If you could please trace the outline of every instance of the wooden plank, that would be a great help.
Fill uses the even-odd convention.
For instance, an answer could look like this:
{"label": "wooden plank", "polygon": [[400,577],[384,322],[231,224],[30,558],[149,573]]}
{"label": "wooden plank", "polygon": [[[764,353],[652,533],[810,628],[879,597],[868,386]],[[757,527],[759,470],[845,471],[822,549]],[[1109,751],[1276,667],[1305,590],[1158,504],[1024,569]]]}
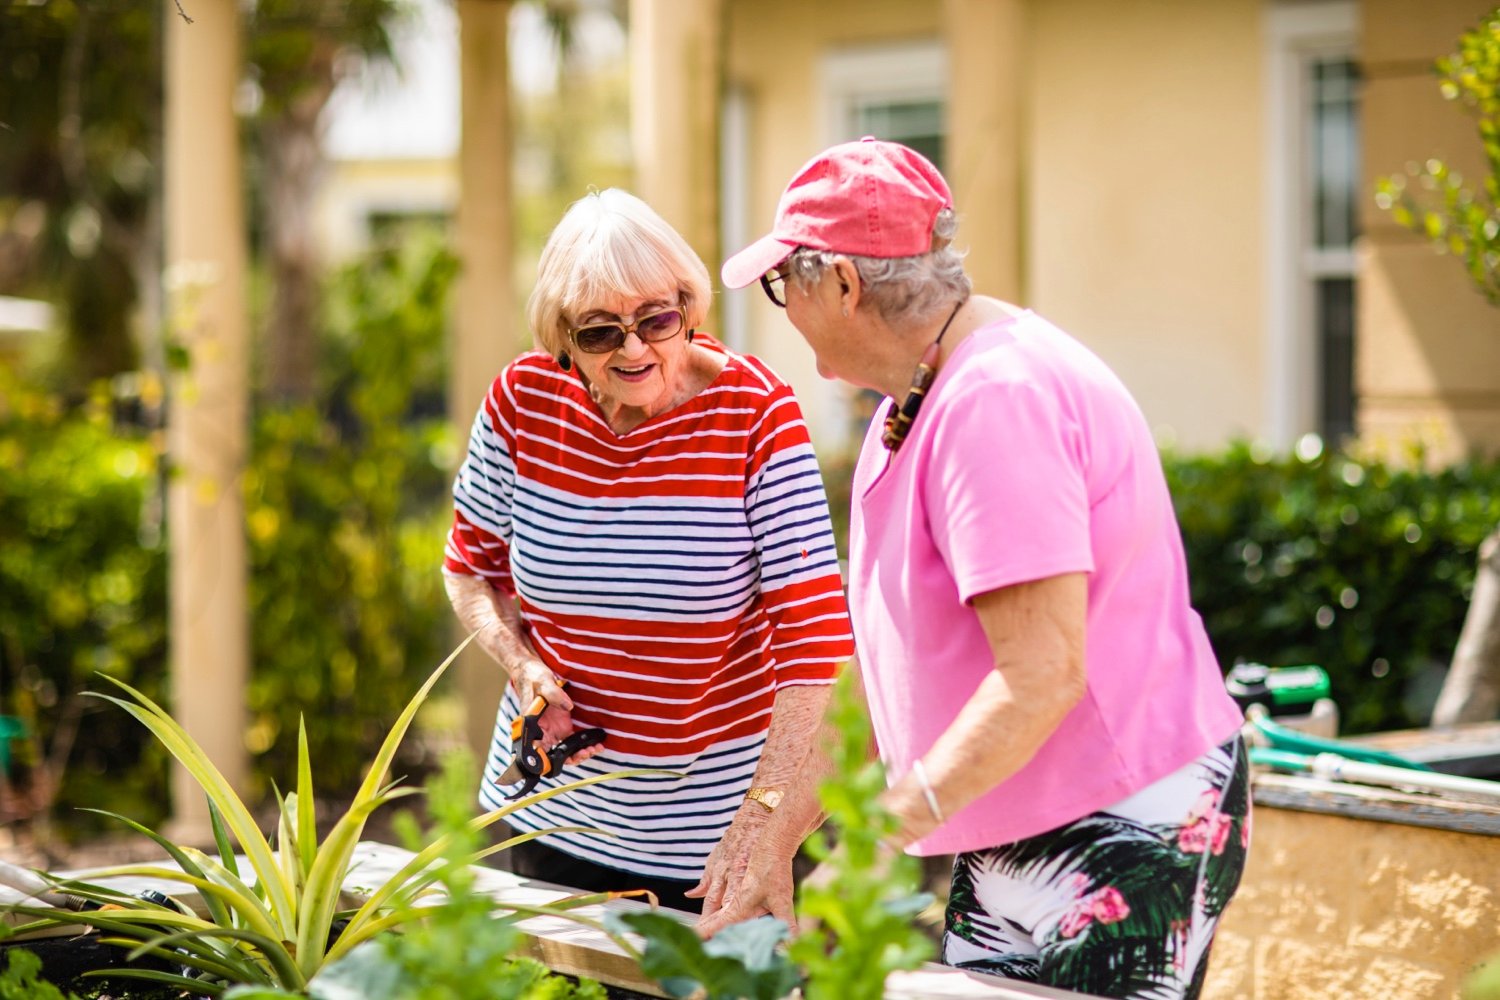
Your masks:
{"label": "wooden plank", "polygon": [[1257,805],[1468,833],[1500,836],[1500,807],[1472,802],[1459,802],[1432,795],[1407,793],[1398,790],[1322,780],[1311,776],[1256,773],[1252,781],[1252,797]]}

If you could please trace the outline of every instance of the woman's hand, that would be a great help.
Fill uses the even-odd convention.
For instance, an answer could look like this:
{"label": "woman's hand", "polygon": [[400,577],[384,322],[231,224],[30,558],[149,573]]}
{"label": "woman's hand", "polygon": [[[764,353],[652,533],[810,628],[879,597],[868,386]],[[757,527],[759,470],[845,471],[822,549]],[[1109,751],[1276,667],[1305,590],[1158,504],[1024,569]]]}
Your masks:
{"label": "woman's hand", "polygon": [[752,851],[771,813],[761,805],[747,800],[741,806],[725,835],[715,847],[706,864],[703,877],[698,884],[684,892],[688,898],[703,898],[705,915],[718,910],[738,886],[746,873]]}
{"label": "woman's hand", "polygon": [[[547,700],[547,707],[538,719],[543,733],[542,750],[549,750],[575,731],[576,727],[571,716],[574,704],[563,688],[561,679],[538,659],[533,656],[521,660],[509,669],[510,681],[515,688],[523,712],[527,711],[537,695]],[[586,760],[602,750],[604,745],[600,744],[578,751],[565,762],[571,765]]]}
{"label": "woman's hand", "polygon": [[795,928],[795,919],[793,910],[794,888],[792,861],[801,840],[788,846],[787,839],[766,830],[765,834],[755,838],[741,872],[726,883],[717,902],[705,898],[705,906],[696,928],[699,937],[708,938],[727,926],[768,913]]}

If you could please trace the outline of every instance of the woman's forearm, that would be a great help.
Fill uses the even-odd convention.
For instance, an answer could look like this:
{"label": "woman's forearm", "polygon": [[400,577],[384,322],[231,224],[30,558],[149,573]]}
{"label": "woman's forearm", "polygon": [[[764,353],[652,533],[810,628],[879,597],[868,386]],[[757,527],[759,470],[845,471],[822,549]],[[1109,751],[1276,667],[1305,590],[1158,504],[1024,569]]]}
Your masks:
{"label": "woman's forearm", "polygon": [[921,758],[921,771],[914,767],[883,794],[881,803],[894,814],[900,825],[899,840],[904,846],[927,836],[944,821],[1024,767],[1083,696],[1087,686],[1084,647],[1088,581],[1082,574],[1071,574],[1005,588],[977,596],[973,604],[996,664],[932,747]]}
{"label": "woman's forearm", "polygon": [[753,786],[786,790],[797,777],[804,761],[814,747],[814,737],[824,716],[832,688],[828,685],[800,685],[781,688],[775,696],[771,721],[763,751],[752,782]]}
{"label": "woman's forearm", "polygon": [[452,607],[463,626],[475,636],[475,640],[500,666],[509,677],[524,660],[535,659],[535,654],[525,636],[518,610],[513,601],[500,594],[482,578],[446,572],[443,574],[445,588]]}

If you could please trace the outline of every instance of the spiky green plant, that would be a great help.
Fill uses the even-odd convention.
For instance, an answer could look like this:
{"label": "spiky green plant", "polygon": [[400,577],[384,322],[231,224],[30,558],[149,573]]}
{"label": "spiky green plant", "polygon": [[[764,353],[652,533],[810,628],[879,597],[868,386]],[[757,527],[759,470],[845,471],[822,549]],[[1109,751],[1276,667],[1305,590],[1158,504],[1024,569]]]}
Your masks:
{"label": "spiky green plant", "polygon": [[[140,720],[193,777],[208,799],[218,858],[176,843],[132,820],[99,809],[157,843],[181,870],[154,865],[122,865],[94,872],[93,879],[129,876],[169,880],[197,892],[207,913],[203,917],[174,899],[158,903],[88,881],[48,879],[60,890],[99,907],[75,912],[23,905],[0,907],[36,919],[15,929],[20,934],[64,924],[96,928],[108,943],[130,948],[131,959],[150,954],[182,967],[179,973],[137,968],[109,970],[109,975],[147,979],[217,997],[235,983],[302,993],[319,969],[377,934],[428,915],[434,906],[423,901],[442,868],[435,864],[451,846],[452,835],[438,837],[352,910],[341,910],[341,893],[365,824],[376,808],[417,791],[385,780],[390,764],[421,703],[464,647],[467,639],[432,673],[393,724],[349,807],[322,842],[318,842],[312,770],[304,728],[299,734],[296,792],[281,799],[275,850],[248,809],[200,747],[163,708],[124,682],[111,678],[131,699],[99,694]],[[592,777],[541,792],[470,820],[472,831],[482,830],[516,810],[570,790],[614,778],[659,772],[633,770]],[[560,913],[606,896],[573,897],[540,907],[504,906],[513,911]],[[517,836],[472,854],[471,863],[544,833],[581,830],[562,828]],[[248,863],[250,873],[241,874],[239,856]]]}

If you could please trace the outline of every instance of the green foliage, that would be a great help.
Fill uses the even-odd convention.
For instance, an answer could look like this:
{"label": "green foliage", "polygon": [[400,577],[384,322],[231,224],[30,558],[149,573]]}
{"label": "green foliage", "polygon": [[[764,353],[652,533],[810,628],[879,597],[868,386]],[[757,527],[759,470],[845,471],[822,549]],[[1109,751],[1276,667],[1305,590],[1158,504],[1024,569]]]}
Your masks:
{"label": "green foliage", "polygon": [[133,366],[136,352],[129,325],[137,297],[135,266],[150,229],[149,210],[157,177],[155,157],[160,120],[160,4],[54,2],[41,4],[0,3],[0,195],[0,292],[48,299],[61,307],[58,321],[66,327],[65,370],[56,374],[70,392]]}
{"label": "green foliage", "polygon": [[[496,917],[493,902],[476,891],[472,860],[484,852],[484,837],[472,817],[472,792],[476,776],[470,759],[461,751],[445,759],[443,769],[428,782],[428,812],[436,820],[432,832],[425,836],[408,813],[397,817],[407,848],[420,853],[433,841],[446,844],[433,864],[442,900],[430,906],[401,933],[383,935],[350,951],[345,957],[327,966],[309,982],[306,994],[312,1000],[363,1000],[374,997],[400,997],[409,1000],[604,1000],[604,989],[590,981],[577,982],[554,974],[533,959],[511,957],[522,939],[509,917]],[[275,1000],[305,995],[247,986],[227,990],[223,1000]]]}
{"label": "green foliage", "polygon": [[1500,462],[1467,461],[1435,472],[1396,467],[1332,452],[1304,462],[1294,457],[1267,457],[1240,443],[1219,456],[1168,457],[1165,466],[1186,547],[1193,598],[1225,667],[1241,659],[1276,665],[1315,663],[1327,669],[1346,733],[1424,725],[1438,673],[1451,656],[1472,590],[1477,547],[1500,517]]}
{"label": "green foliage", "polygon": [[[1397,223],[1427,238],[1440,253],[1450,253],[1462,261],[1475,287],[1493,304],[1500,304],[1500,9],[1492,10],[1479,25],[1459,38],[1457,51],[1435,63],[1443,98],[1459,102],[1475,119],[1488,171],[1477,185],[1467,182],[1448,161],[1435,157],[1408,167],[1407,176],[1395,175],[1377,181],[1377,205],[1390,213]],[[1416,182],[1416,191],[1408,183],[1408,176]]]}
{"label": "green foliage", "polygon": [[63,807],[108,799],[117,805],[150,816],[156,811],[165,759],[129,721],[110,713],[86,713],[80,694],[94,671],[125,679],[147,691],[159,691],[165,666],[165,554],[142,507],[156,493],[156,450],[146,435],[112,428],[107,400],[97,397],[79,409],[66,409],[55,396],[21,385],[11,373],[0,368],[0,714],[20,717],[38,741],[14,744],[20,768],[37,769],[42,751],[61,755],[71,743],[74,766],[60,792]]}
{"label": "green foliage", "polygon": [[618,932],[636,931],[647,943],[640,963],[642,972],[656,980],[669,996],[681,998],[701,996],[703,1000],[782,1000],[799,984],[800,974],[781,946],[789,932],[785,922],[766,916],[727,927],[706,942],[679,919],[656,911],[611,914],[606,923]]}
{"label": "green foliage", "polygon": [[334,84],[356,64],[358,57],[386,62],[392,58],[390,31],[398,19],[407,15],[410,4],[405,0],[260,0],[246,11],[246,56],[264,99],[260,114],[275,118],[303,112],[298,104],[307,102],[310,94],[319,94],[325,102]]}
{"label": "green foliage", "polygon": [[295,729],[299,709],[307,715],[309,743],[329,789],[350,788],[379,738],[391,690],[407,689],[419,678],[420,664],[433,662],[450,618],[438,570],[449,509],[446,470],[455,463],[453,437],[440,411],[445,304],[457,263],[435,240],[409,240],[399,249],[382,249],[340,272],[332,284],[325,372],[330,376],[317,405],[266,406],[256,417],[254,456],[244,489],[250,540],[254,675],[249,693],[252,748],[264,752],[263,769],[275,774],[291,762],[277,747],[279,734]]}
{"label": "green foliage", "polygon": [[53,985],[37,977],[42,967],[41,959],[31,951],[21,948],[8,949],[6,968],[0,971],[0,1000],[79,1000],[74,993],[64,994]]}
{"label": "green foliage", "polygon": [[783,950],[788,930],[784,923],[766,916],[725,928],[705,943],[677,919],[658,913],[613,914],[609,923],[617,930],[632,929],[647,940],[640,967],[673,997],[703,996],[707,1000],[777,1000],[790,994],[800,978],[805,1000],[881,1000],[887,977],[894,971],[917,968],[932,955],[933,945],[915,919],[931,898],[916,891],[921,869],[915,858],[893,853],[881,843],[895,833],[895,820],[877,802],[886,785],[882,765],[868,757],[872,728],[848,675],[837,687],[832,714],[841,737],[829,750],[835,769],[820,789],[820,799],[829,821],[804,847],[822,865],[798,890],[798,914],[813,926]]}
{"label": "green foliage", "polygon": [[[138,968],[113,969],[108,975],[163,983],[215,998],[238,983],[255,987],[260,996],[301,993],[324,968],[379,934],[434,914],[429,888],[445,873],[463,890],[452,870],[514,844],[515,838],[476,852],[473,837],[514,811],[581,786],[652,772],[623,771],[592,777],[532,795],[473,819],[457,820],[460,833],[440,835],[370,892],[359,906],[341,910],[343,892],[353,869],[355,851],[368,819],[376,809],[415,790],[385,781],[398,747],[423,701],[462,649],[462,645],[430,675],[388,731],[349,807],[321,840],[317,828],[313,776],[305,733],[299,734],[295,790],[282,801],[274,848],[249,810],[200,747],[162,707],[121,681],[114,681],[130,698],[105,697],[142,723],[193,777],[209,800],[218,857],[172,843],[154,831],[119,815],[114,817],[155,842],[179,868],[126,864],[93,872],[93,879],[139,877],[175,882],[200,895],[208,916],[202,917],[172,899],[150,899],[85,881],[46,878],[62,891],[101,906],[74,912],[22,904],[0,905],[0,912],[33,917],[15,930],[19,934],[66,926],[93,928],[107,935],[102,942],[131,948],[130,959],[150,955],[181,966],[181,974]],[[544,906],[503,905],[515,914],[558,913],[608,896],[578,896]],[[241,856],[254,874],[239,870]]]}
{"label": "green foliage", "polygon": [[915,968],[932,955],[932,944],[915,919],[931,898],[915,891],[921,875],[918,860],[903,854],[892,854],[881,842],[895,833],[896,822],[876,801],[886,786],[882,765],[869,758],[871,724],[847,674],[837,689],[832,714],[842,738],[829,749],[836,769],[820,789],[820,798],[829,822],[805,845],[809,853],[821,862],[828,877],[808,880],[798,889],[798,916],[815,924],[793,942],[789,954],[806,971],[805,1000],[880,1000],[890,972]]}
{"label": "green foliage", "polygon": [[[442,417],[442,345],[446,297],[457,265],[436,241],[413,239],[397,250],[381,250],[336,275],[324,348],[326,381],[318,405],[266,408],[255,415],[253,454],[245,477],[253,670],[248,697],[254,720],[246,736],[264,773],[285,773],[295,765],[293,741],[278,739],[296,728],[301,707],[325,794],[346,794],[380,741],[393,691],[412,690],[421,680],[422,665],[437,660],[450,619],[438,569],[449,510],[446,470],[455,464],[453,437]],[[161,818],[166,756],[118,712],[84,712],[79,693],[96,670],[160,698],[166,670],[166,556],[161,540],[160,436],[111,423],[111,401],[104,392],[77,408],[0,370],[0,715],[18,716],[61,759],[71,743],[58,804],[72,820],[72,807],[103,802],[152,824]],[[17,742],[15,755],[22,769],[39,764],[36,747]]]}
{"label": "green foliage", "polygon": [[1500,954],[1495,954],[1479,964],[1464,982],[1461,995],[1462,1000],[1500,1000]]}

